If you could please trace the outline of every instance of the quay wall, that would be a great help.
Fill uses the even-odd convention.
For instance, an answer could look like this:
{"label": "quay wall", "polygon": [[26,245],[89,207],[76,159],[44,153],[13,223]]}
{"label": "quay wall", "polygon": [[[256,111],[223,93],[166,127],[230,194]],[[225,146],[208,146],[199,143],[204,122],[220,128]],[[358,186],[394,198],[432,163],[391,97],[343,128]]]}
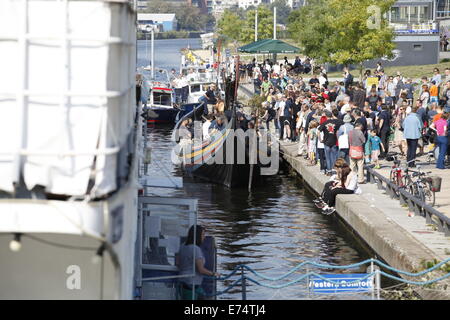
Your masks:
{"label": "quay wall", "polygon": [[[341,219],[378,255],[391,266],[397,269],[413,273],[423,270],[423,261],[431,261],[436,258],[436,255],[424,245],[413,237],[404,229],[390,219],[382,211],[375,208],[363,197],[359,195],[338,195],[336,203],[336,215]],[[296,157],[297,146],[287,145],[282,142],[280,144],[281,157],[297,172],[305,184],[309,186],[316,194],[321,194],[324,186],[330,178],[320,173],[317,167],[307,166],[307,163],[300,157]],[[419,287],[416,291],[423,299],[430,300],[449,300],[450,296],[449,285],[446,291],[442,291],[432,290]],[[410,278],[402,276],[405,279],[413,281],[425,281],[425,278]],[[430,273],[432,279],[443,275],[438,272]],[[446,280],[440,282],[440,284],[450,282]]]}

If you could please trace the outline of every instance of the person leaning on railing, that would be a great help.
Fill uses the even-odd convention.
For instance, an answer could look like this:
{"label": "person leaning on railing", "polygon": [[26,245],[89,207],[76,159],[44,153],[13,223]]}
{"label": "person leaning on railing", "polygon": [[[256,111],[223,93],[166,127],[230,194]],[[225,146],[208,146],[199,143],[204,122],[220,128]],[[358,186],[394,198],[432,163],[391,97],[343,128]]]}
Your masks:
{"label": "person leaning on railing", "polygon": [[[205,293],[201,287],[204,275],[212,277],[220,277],[220,274],[209,270],[204,267],[205,263],[205,258],[202,250],[200,247],[206,236],[205,229],[200,225],[193,226],[189,229],[186,241],[181,247],[179,253],[176,258],[176,264],[179,268],[179,275],[196,275],[183,278],[180,278],[180,282],[182,287],[182,292],[181,296],[182,300],[201,300],[205,298]],[[195,258],[195,271],[194,268],[194,256]]]}

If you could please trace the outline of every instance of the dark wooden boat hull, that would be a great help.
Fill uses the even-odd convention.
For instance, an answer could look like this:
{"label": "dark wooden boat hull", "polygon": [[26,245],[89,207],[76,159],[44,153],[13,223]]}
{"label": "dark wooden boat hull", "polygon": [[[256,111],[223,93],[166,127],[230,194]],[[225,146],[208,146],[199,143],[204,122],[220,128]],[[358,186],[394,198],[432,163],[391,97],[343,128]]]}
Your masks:
{"label": "dark wooden boat hull", "polygon": [[160,109],[154,108],[148,110],[148,114],[147,121],[148,123],[157,124],[165,124],[172,125],[177,122],[176,121],[177,116],[180,111],[179,109],[174,108],[168,109],[162,108]]}
{"label": "dark wooden boat hull", "polygon": [[[252,180],[250,185],[255,186],[261,182],[261,167],[257,164],[250,164],[248,146],[245,146],[239,137],[234,136],[233,132],[236,127],[235,118],[233,114],[226,128],[220,132],[215,133],[210,142],[206,142],[202,145],[192,147],[184,156],[183,167],[185,171],[194,176],[215,183],[224,185],[230,188],[241,187],[249,187],[250,176]],[[175,128],[174,133],[185,118],[200,119],[203,112],[203,105],[199,105],[198,107],[181,119]],[[238,161],[238,150],[245,150],[245,161],[242,165]],[[232,161],[226,161],[227,157],[231,160],[230,154],[234,155]],[[234,150],[227,150],[227,146],[233,146]],[[173,140],[177,141],[176,133]],[[230,139],[234,139],[234,143],[231,143]]]}

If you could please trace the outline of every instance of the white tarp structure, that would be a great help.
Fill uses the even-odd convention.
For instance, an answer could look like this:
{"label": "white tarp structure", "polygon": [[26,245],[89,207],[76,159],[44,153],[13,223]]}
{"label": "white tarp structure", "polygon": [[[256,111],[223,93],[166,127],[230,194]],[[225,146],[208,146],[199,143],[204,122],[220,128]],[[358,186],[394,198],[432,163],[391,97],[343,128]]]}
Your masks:
{"label": "white tarp structure", "polygon": [[28,191],[37,186],[44,186],[47,193],[74,196],[84,196],[93,184],[91,195],[96,197],[105,195],[117,189],[117,175],[120,170],[118,160],[119,149],[127,147],[127,136],[132,132],[135,114],[134,70],[135,64],[135,29],[128,27],[134,17],[120,1],[14,0],[0,0],[0,191],[12,192],[22,177]]}

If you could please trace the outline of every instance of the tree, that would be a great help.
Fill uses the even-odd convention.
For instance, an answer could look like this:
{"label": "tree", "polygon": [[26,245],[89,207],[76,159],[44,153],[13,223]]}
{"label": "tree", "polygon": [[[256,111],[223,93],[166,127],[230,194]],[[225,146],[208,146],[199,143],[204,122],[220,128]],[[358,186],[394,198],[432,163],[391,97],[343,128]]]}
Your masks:
{"label": "tree", "polygon": [[199,31],[204,30],[206,25],[209,24],[214,23],[214,18],[211,16],[202,14],[199,8],[194,6],[177,5],[173,5],[165,1],[159,0],[150,0],[148,2],[147,9],[145,9],[145,12],[150,13],[175,13],[177,19],[178,25],[178,30]]}
{"label": "tree", "polygon": [[224,36],[229,39],[235,40],[239,40],[241,26],[240,26],[242,22],[238,15],[230,10],[226,9],[222,15],[220,19],[217,24],[217,29],[219,34]]}
{"label": "tree", "polygon": [[269,8],[273,13],[273,8],[276,7],[277,9],[277,23],[281,24],[286,25],[289,15],[290,14],[292,10],[288,5],[286,0],[275,0],[270,4]]}
{"label": "tree", "polygon": [[174,9],[176,14],[178,25],[180,30],[199,31],[203,30],[205,28],[207,16],[201,14],[199,7],[189,6],[179,6]]}
{"label": "tree", "polygon": [[[261,4],[257,9],[258,25],[258,40],[264,39],[268,39],[273,37],[273,15],[269,8]],[[247,43],[255,41],[255,10],[248,10],[247,13],[246,19],[240,32],[240,41]]]}
{"label": "tree", "polygon": [[329,39],[333,39],[334,33],[327,20],[327,9],[326,4],[327,0],[312,0],[308,5],[296,10],[292,11],[288,18],[288,30],[292,39],[301,46],[304,54],[322,63],[328,62],[329,53],[329,49],[326,45]]}
{"label": "tree", "polygon": [[174,13],[174,8],[171,4],[161,0],[151,0],[147,2],[147,7],[144,11],[147,13]]}
{"label": "tree", "polygon": [[394,40],[394,33],[387,20],[383,16],[390,8],[396,0],[312,0],[309,5],[290,13],[288,29],[294,40],[302,46],[305,54],[323,63],[341,64],[346,65],[359,64],[361,75],[364,61],[380,58],[384,56],[391,57],[395,47]]}
{"label": "tree", "polygon": [[333,12],[337,13],[335,19],[331,21],[331,26],[335,31],[338,36],[337,39],[331,46],[333,54],[330,58],[334,63],[348,65],[357,63],[360,67],[361,78],[362,76],[363,64],[365,61],[383,57],[384,56],[392,57],[392,53],[395,48],[394,40],[394,33],[387,20],[382,17],[391,7],[395,2],[395,0],[346,0],[345,2],[337,0],[330,0],[329,8]]}

